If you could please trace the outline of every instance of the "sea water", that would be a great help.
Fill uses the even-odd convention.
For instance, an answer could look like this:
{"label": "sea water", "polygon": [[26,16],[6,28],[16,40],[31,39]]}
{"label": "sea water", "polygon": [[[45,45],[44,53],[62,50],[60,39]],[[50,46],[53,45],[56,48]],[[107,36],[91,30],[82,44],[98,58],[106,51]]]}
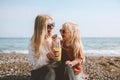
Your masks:
{"label": "sea water", "polygon": [[[87,38],[83,38],[81,39],[83,44],[83,51],[85,55],[94,56],[98,56],[100,55],[107,56],[111,55],[109,56],[120,56],[120,38],[99,38],[89,37]],[[7,54],[5,53],[12,54],[10,53],[14,54],[12,53],[17,54],[28,54],[28,47],[30,40],[30,38],[0,38],[0,54]]]}
{"label": "sea water", "polygon": [[31,38],[0,38],[0,53],[10,53],[23,54],[27,54],[28,52],[28,46],[30,39]]}

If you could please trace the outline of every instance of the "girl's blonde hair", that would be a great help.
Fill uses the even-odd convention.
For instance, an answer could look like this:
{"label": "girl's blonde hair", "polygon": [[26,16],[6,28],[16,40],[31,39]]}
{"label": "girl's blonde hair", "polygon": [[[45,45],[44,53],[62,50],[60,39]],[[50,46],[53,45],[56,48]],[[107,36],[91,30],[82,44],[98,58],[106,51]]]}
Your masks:
{"label": "girl's blonde hair", "polygon": [[69,38],[70,45],[73,49],[74,55],[75,57],[79,57],[80,56],[79,53],[80,51],[82,57],[83,50],[83,46],[81,41],[80,36],[79,30],[77,24],[76,24],[72,22],[67,22],[63,24],[63,27],[67,29],[68,32],[69,30],[70,34],[70,40]]}
{"label": "girl's blonde hair", "polygon": [[38,59],[40,56],[40,52],[39,52],[42,46],[44,46],[44,42],[46,38],[47,40],[48,35],[47,28],[47,20],[50,19],[52,20],[53,19],[49,16],[44,14],[42,15],[38,15],[35,20],[34,28],[34,32],[32,38],[31,37],[32,45],[35,55],[34,53],[34,57]]}

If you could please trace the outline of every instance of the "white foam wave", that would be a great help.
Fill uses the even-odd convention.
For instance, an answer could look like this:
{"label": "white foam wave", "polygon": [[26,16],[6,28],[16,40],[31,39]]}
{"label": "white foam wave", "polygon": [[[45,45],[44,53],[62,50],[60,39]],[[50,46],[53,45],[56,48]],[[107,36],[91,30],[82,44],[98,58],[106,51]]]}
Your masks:
{"label": "white foam wave", "polygon": [[120,50],[84,50],[84,54],[86,55],[93,56],[120,56]]}
{"label": "white foam wave", "polygon": [[18,54],[28,54],[28,50],[3,50],[5,51],[0,51],[0,53],[13,54],[13,53]]}

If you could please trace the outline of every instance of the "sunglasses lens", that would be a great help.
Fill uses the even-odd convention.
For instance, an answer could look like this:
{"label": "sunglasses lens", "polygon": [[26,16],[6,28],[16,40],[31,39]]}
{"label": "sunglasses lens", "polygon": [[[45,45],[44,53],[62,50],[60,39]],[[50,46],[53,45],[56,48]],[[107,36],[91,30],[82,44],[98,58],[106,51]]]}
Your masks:
{"label": "sunglasses lens", "polygon": [[55,23],[48,23],[48,25],[46,26],[51,27],[51,26],[55,27]]}
{"label": "sunglasses lens", "polygon": [[60,29],[60,32],[62,32],[62,29]]}
{"label": "sunglasses lens", "polygon": [[64,35],[65,31],[61,29],[60,29],[60,33],[63,33]]}

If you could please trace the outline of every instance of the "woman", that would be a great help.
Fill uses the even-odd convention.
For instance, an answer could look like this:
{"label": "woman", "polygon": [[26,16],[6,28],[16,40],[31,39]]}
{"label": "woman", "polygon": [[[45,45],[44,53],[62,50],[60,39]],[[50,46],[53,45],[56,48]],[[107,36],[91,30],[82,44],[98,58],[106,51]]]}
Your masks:
{"label": "woman", "polygon": [[62,53],[63,57],[62,55],[62,60],[64,64],[70,66],[72,69],[74,73],[72,73],[69,69],[69,76],[70,74],[75,75],[75,80],[83,80],[82,71],[82,64],[84,56],[83,55],[83,48],[82,43],[80,37],[79,30],[76,24],[75,24],[71,22],[67,22],[62,25],[62,29],[60,29],[60,32],[63,40],[62,41]]}
{"label": "woman", "polygon": [[31,74],[32,78],[32,80],[55,80],[55,73],[53,68],[50,64],[50,62],[54,57],[54,55],[51,48],[52,48],[52,31],[54,27],[54,24],[52,20],[54,20],[51,17],[45,14],[40,14],[42,15],[38,15],[35,20],[34,28],[34,32],[32,37],[31,40],[29,48],[29,61],[32,68]]}

